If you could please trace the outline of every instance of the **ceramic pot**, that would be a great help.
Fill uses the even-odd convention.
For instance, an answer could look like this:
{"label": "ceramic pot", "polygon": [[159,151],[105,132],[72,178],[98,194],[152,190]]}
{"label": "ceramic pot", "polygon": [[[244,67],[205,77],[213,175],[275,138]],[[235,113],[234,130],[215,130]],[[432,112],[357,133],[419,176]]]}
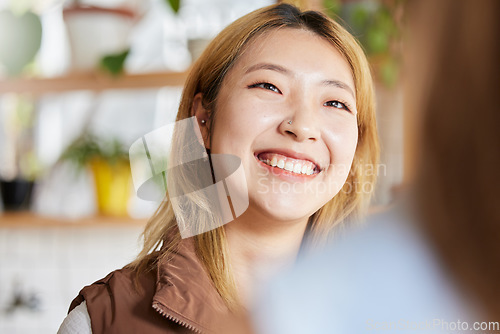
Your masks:
{"label": "ceramic pot", "polygon": [[129,34],[136,20],[135,12],[125,9],[93,7],[85,7],[79,6],[64,9],[63,14],[64,19],[67,29],[71,52],[71,62],[73,71],[80,72],[86,72],[95,70],[99,65],[100,60],[107,55],[120,53],[129,48]]}
{"label": "ceramic pot", "polygon": [[10,181],[2,180],[0,181],[0,185],[2,201],[4,210],[9,211],[15,211],[28,210],[30,206],[31,202],[32,193],[34,182],[21,179],[8,180]]}
{"label": "ceramic pot", "polygon": [[27,12],[19,16],[14,14],[8,10],[4,10],[0,12],[0,62],[7,74],[12,76],[19,75],[27,64],[32,62],[40,47],[42,35],[42,27],[40,19],[37,15],[31,12]]}
{"label": "ceramic pot", "polygon": [[128,213],[128,204],[131,194],[131,180],[130,167],[128,162],[116,162],[115,164],[111,164],[101,159],[96,159],[91,162],[91,168],[94,175],[97,203],[100,214],[114,216],[126,216]]}

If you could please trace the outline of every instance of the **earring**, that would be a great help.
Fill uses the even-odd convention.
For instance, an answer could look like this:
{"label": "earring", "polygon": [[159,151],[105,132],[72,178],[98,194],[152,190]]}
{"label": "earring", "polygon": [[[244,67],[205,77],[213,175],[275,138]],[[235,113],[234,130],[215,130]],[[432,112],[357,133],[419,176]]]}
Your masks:
{"label": "earring", "polygon": [[201,124],[206,124],[206,120],[204,119],[202,119],[201,122]]}
{"label": "earring", "polygon": [[292,124],[292,120],[290,120],[287,122],[290,126]]}

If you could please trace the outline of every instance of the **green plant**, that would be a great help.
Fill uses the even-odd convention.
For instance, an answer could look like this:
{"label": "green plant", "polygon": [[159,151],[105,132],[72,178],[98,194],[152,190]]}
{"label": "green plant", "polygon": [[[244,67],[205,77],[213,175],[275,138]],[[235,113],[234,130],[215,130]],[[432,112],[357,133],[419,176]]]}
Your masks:
{"label": "green plant", "polygon": [[128,152],[118,139],[104,140],[106,141],[100,140],[95,136],[91,134],[85,134],[78,138],[71,144],[68,147],[61,156],[61,160],[72,162],[78,169],[82,169],[89,165],[93,160],[98,159],[104,160],[111,165],[114,165],[121,162],[128,162],[129,159]]}
{"label": "green plant", "polygon": [[165,0],[168,5],[169,3],[169,5],[176,14],[178,13],[180,8],[181,2],[180,0]]}
{"label": "green plant", "polygon": [[366,1],[353,1],[344,3],[340,0],[324,0],[324,7],[327,15],[333,18],[340,18],[339,22],[359,40],[376,71],[376,74],[385,85],[390,86],[395,84],[398,80],[401,55],[401,24],[404,0]]}
{"label": "green plant", "polygon": [[118,76],[123,73],[124,65],[126,59],[129,53],[130,49],[128,49],[123,52],[116,54],[107,55],[102,58],[100,62],[100,67],[105,71],[109,73],[114,76]]}

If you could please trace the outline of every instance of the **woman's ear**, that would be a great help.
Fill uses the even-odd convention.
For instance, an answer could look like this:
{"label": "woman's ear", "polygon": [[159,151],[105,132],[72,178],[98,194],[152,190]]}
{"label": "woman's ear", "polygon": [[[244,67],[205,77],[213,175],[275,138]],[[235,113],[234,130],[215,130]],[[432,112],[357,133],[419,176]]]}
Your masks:
{"label": "woman's ear", "polygon": [[205,145],[206,149],[210,149],[209,113],[204,107],[202,103],[202,99],[203,97],[202,93],[197,93],[193,100],[191,111],[191,116],[195,116],[197,120]]}

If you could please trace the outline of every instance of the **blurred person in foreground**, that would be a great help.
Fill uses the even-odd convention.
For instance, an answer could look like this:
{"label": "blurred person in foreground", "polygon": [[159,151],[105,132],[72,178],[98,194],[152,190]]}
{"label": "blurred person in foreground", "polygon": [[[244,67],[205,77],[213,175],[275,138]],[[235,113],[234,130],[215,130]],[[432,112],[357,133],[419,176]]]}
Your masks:
{"label": "blurred person in foreground", "polygon": [[500,29],[500,1],[410,1],[408,9],[410,20],[407,78],[407,104],[414,111],[423,113],[419,123],[420,142],[417,163],[417,176],[413,192],[388,212],[371,217],[366,225],[339,238],[327,251],[299,264],[289,275],[278,278],[265,290],[265,300],[253,308],[257,333],[358,333],[384,331],[432,333],[498,332],[500,319],[500,180],[498,172],[500,164],[500,111],[498,105],[498,95],[500,84],[500,53],[498,33]]}

